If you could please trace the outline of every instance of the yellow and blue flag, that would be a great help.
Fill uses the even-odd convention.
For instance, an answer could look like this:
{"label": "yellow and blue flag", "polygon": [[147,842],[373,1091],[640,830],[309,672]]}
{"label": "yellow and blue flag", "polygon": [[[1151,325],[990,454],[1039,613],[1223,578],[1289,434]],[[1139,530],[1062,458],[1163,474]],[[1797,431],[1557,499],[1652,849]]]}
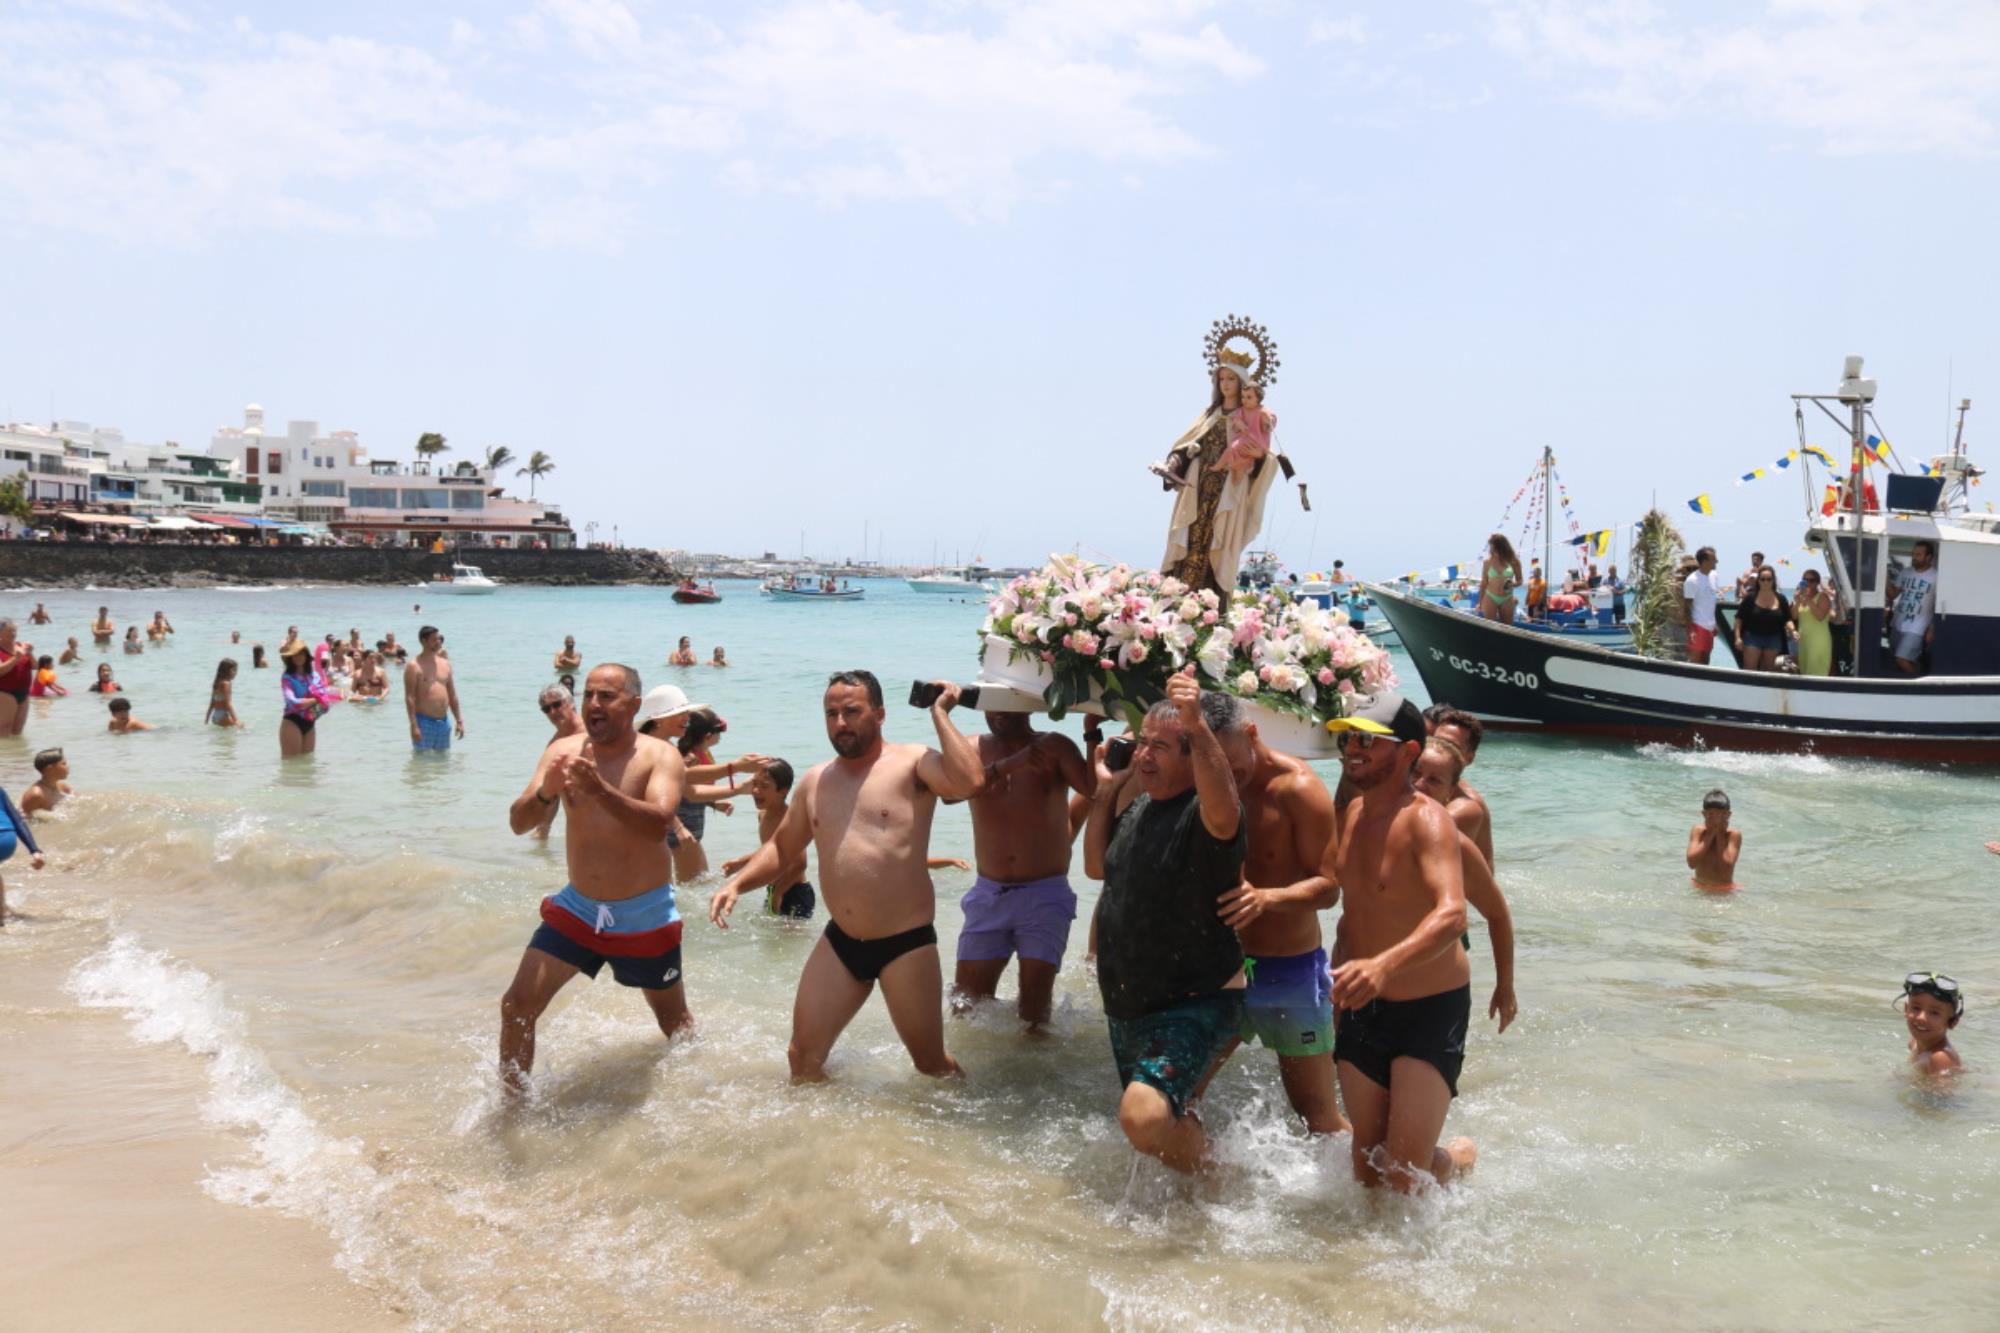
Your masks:
{"label": "yellow and blue flag", "polygon": [[1689,508],[1697,514],[1710,515],[1714,513],[1711,496],[1706,493],[1690,499],[1687,503]]}
{"label": "yellow and blue flag", "polygon": [[1762,468],[1756,468],[1741,476],[1735,484],[1739,486],[1747,482],[1753,481],[1766,475],[1766,470]]}
{"label": "yellow and blue flag", "polygon": [[1886,441],[1874,436],[1868,436],[1866,442],[1866,451],[1877,460],[1886,464],[1890,459],[1890,447]]}
{"label": "yellow and blue flag", "polygon": [[1827,450],[1818,446],[1806,445],[1801,448],[1800,452],[1816,459],[1829,469],[1835,468],[1836,464],[1832,454]]}

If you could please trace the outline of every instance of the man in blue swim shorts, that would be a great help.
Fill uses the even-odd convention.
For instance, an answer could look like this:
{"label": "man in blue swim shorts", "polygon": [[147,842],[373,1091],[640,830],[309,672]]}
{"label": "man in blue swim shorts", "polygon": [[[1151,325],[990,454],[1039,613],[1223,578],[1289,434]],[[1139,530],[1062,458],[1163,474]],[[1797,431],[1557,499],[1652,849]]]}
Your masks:
{"label": "man in blue swim shorts", "polygon": [[413,748],[420,751],[443,751],[449,749],[454,736],[463,739],[464,729],[452,664],[443,654],[444,636],[435,626],[423,626],[419,632],[420,651],[405,668],[404,689]]}
{"label": "man in blue swim shorts", "polygon": [[1243,955],[1235,933],[1217,912],[1217,900],[1241,883],[1247,829],[1233,776],[1214,729],[1232,726],[1240,711],[1233,697],[1203,692],[1186,671],[1171,678],[1167,698],[1147,713],[1131,767],[1096,788],[1086,829],[1086,872],[1104,882],[1097,913],[1098,978],[1122,1091],[1119,1122],[1132,1147],[1185,1174],[1208,1165],[1210,1142],[1190,1103],[1238,1041],[1244,1013]]}
{"label": "man in blue swim shorts", "polygon": [[641,700],[640,676],[630,667],[607,663],[590,671],[581,699],[582,733],[557,738],[543,753],[528,787],[510,807],[510,826],[516,835],[531,831],[558,803],[565,815],[568,885],[541,904],[541,925],[531,939],[501,1004],[500,1069],[503,1086],[510,1097],[525,1092],[534,1061],[536,1022],[558,991],[578,972],[594,978],[607,962],[617,983],[642,990],[663,1032],[670,1037],[692,1025],[681,977],[681,921],[676,908],[665,838],[680,796],[684,764],[676,748],[663,741],[636,734],[633,725]]}
{"label": "man in blue swim shorts", "polygon": [[982,769],[981,789],[969,800],[978,875],[961,902],[964,922],[959,936],[953,990],[954,1010],[964,1012],[977,1000],[993,997],[1010,958],[1018,957],[1019,1015],[1032,1032],[1046,1023],[1078,899],[1067,881],[1071,852],[1067,796],[1071,789],[1087,797],[1096,791],[1096,773],[1073,742],[1059,734],[1034,732],[1027,713],[987,712],[988,734],[977,738]]}
{"label": "man in blue swim shorts", "polygon": [[1253,723],[1241,719],[1217,734],[1243,799],[1248,835],[1243,881],[1221,897],[1224,920],[1236,930],[1245,953],[1246,993],[1242,1040],[1260,1042],[1277,1055],[1280,1075],[1290,1102],[1312,1134],[1333,1134],[1348,1128],[1339,1108],[1333,1058],[1334,1030],[1328,957],[1323,947],[1318,912],[1337,903],[1338,890],[1325,865],[1334,830],[1333,797],[1305,762],[1270,750],[1261,740]]}

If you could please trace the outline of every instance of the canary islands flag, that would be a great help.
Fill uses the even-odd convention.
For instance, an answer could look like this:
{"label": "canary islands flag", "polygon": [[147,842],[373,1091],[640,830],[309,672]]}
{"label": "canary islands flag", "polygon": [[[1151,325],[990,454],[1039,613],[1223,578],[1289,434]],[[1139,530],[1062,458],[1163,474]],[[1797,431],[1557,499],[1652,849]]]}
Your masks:
{"label": "canary islands flag", "polygon": [[1836,466],[1834,459],[1830,452],[1819,446],[1805,445],[1799,452],[1814,458],[1830,469]]}
{"label": "canary islands flag", "polygon": [[1697,514],[1710,515],[1714,513],[1711,496],[1707,494],[1702,494],[1688,501],[1688,507]]}
{"label": "canary islands flag", "polygon": [[1888,464],[1890,457],[1890,448],[1887,442],[1877,437],[1868,436],[1866,442],[1866,451],[1878,461]]}

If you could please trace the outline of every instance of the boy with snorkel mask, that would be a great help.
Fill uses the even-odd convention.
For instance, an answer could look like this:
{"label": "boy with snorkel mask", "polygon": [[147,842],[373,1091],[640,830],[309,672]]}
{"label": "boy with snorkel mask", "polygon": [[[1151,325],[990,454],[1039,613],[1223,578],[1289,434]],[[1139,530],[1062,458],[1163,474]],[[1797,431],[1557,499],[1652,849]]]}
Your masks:
{"label": "boy with snorkel mask", "polygon": [[1964,996],[1957,982],[1951,978],[1934,972],[1913,972],[1904,979],[1901,1006],[1911,1038],[1909,1046],[1911,1064],[1932,1077],[1949,1077],[1962,1068],[1962,1060],[1949,1041],[1949,1031],[1956,1027],[1964,1011]]}

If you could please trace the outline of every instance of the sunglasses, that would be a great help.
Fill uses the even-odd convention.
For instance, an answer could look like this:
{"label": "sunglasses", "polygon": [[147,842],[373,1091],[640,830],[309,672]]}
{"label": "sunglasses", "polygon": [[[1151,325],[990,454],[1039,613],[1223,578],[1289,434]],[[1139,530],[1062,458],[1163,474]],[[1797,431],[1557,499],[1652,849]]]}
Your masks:
{"label": "sunglasses", "polygon": [[565,705],[558,703],[545,703],[539,706],[545,716],[553,716],[562,709]]}
{"label": "sunglasses", "polygon": [[1920,993],[1928,993],[1955,1006],[1955,1011],[1962,1012],[1964,1004],[1963,996],[1958,983],[1950,977],[1933,972],[1914,972],[1906,976],[1903,986],[1905,996]]}
{"label": "sunglasses", "polygon": [[1336,735],[1336,748],[1344,753],[1351,745],[1363,751],[1368,751],[1378,742],[1393,746],[1398,742],[1394,736],[1348,730],[1340,732]]}

